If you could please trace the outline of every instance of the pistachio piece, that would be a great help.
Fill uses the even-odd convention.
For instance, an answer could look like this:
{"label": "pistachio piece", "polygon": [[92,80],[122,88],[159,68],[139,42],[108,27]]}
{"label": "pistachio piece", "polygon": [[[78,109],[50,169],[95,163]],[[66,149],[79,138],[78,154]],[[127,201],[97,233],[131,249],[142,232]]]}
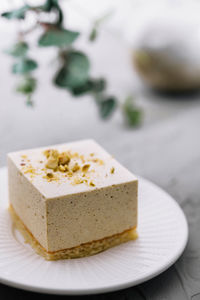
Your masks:
{"label": "pistachio piece", "polygon": [[82,163],[85,163],[85,159],[84,155],[80,155],[80,160],[81,158]]}
{"label": "pistachio piece", "polygon": [[68,153],[66,152],[64,152],[60,154],[58,160],[59,165],[64,165],[69,163],[70,161],[70,157]]}
{"label": "pistachio piece", "polygon": [[49,178],[53,178],[54,177],[53,173],[50,173],[50,172],[45,175]]}
{"label": "pistachio piece", "polygon": [[43,152],[43,153],[46,157],[47,159],[52,156],[52,157],[57,158],[58,158],[59,153],[58,152],[57,150],[52,149],[48,149]]}
{"label": "pistachio piece", "polygon": [[77,164],[79,163],[75,163],[71,170],[74,172],[77,172],[80,168],[81,167]]}
{"label": "pistachio piece", "polygon": [[61,165],[58,167],[61,172],[65,172],[69,171],[69,169],[68,165]]}
{"label": "pistachio piece", "polygon": [[95,185],[93,181],[90,181],[89,184],[89,186],[94,187]]}
{"label": "pistachio piece", "polygon": [[45,167],[51,169],[56,170],[56,169],[58,165],[58,159],[51,156],[48,158],[48,160],[45,165]]}
{"label": "pistachio piece", "polygon": [[75,178],[74,179],[73,183],[76,184],[80,184],[84,182],[81,178],[77,177]]}
{"label": "pistachio piece", "polygon": [[[24,170],[24,174],[30,173],[35,174],[36,172],[35,168],[34,168],[30,165],[31,166],[26,166],[28,167]],[[23,168],[24,168],[24,167],[23,166]]]}
{"label": "pistachio piece", "polygon": [[43,153],[46,158],[49,158],[50,154],[50,150],[48,149],[49,150],[45,150]]}
{"label": "pistachio piece", "polygon": [[102,159],[98,159],[99,166],[100,165],[104,165],[104,161]]}
{"label": "pistachio piece", "polygon": [[115,168],[113,166],[110,170],[110,172],[112,175],[115,171]]}
{"label": "pistachio piece", "polygon": [[54,157],[54,158],[58,159],[59,154],[57,150],[52,149],[51,151],[50,149],[50,156]]}
{"label": "pistachio piece", "polygon": [[82,166],[82,170],[83,172],[87,172],[90,167],[90,164],[86,164]]}

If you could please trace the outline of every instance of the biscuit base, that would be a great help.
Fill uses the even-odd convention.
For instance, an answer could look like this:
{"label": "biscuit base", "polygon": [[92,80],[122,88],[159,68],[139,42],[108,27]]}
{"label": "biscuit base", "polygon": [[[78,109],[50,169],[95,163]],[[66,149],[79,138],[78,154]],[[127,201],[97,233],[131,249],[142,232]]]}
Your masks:
{"label": "biscuit base", "polygon": [[106,237],[100,240],[97,240],[90,242],[71,248],[59,250],[54,252],[50,252],[45,249],[35,238],[32,234],[27,228],[15,212],[15,211],[11,204],[9,207],[9,211],[14,225],[19,231],[23,236],[26,243],[29,243],[36,253],[42,256],[47,260],[55,260],[66,259],[79,258],[93,255],[120,244],[131,240],[135,240],[138,236],[135,228],[130,229],[126,230],[121,233]]}

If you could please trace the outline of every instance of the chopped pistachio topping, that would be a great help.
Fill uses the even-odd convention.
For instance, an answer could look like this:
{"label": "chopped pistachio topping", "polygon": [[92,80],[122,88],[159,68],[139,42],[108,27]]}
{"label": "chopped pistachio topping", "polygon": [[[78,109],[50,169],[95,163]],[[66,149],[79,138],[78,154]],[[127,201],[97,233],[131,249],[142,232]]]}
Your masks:
{"label": "chopped pistachio topping", "polygon": [[110,172],[112,175],[115,171],[115,168],[113,166],[110,170]]}
{"label": "chopped pistachio topping", "polygon": [[46,158],[52,157],[51,156],[55,158],[59,158],[58,157],[59,154],[57,150],[53,149],[48,149],[50,150],[46,150],[42,153],[46,156]]}
{"label": "chopped pistachio topping", "polygon": [[30,173],[35,174],[36,172],[35,168],[34,168],[31,166],[26,166],[28,167],[24,169],[24,174]]}
{"label": "chopped pistachio topping", "polygon": [[[90,153],[86,156],[77,152],[72,152],[71,150],[60,152],[55,149],[48,149],[42,152],[46,159],[37,161],[40,165],[37,170],[31,165],[30,160],[26,155],[21,155],[21,168],[24,174],[30,173],[29,177],[32,179],[37,175],[41,175],[49,182],[54,181],[58,182],[62,182],[60,180],[65,178],[75,185],[84,183],[91,187],[96,186],[92,179],[92,174],[96,173],[96,167],[93,168],[93,164],[96,164],[100,166],[104,164],[103,160],[97,157],[95,153]],[[114,167],[109,171],[114,174]]]}
{"label": "chopped pistachio topping", "polygon": [[67,164],[65,165],[61,165],[58,167],[59,171],[64,172],[68,172],[69,170],[69,168]]}
{"label": "chopped pistachio topping", "polygon": [[90,160],[93,161],[91,162],[98,163],[100,165],[104,165],[104,161],[102,159],[96,158],[94,158]]}
{"label": "chopped pistachio topping", "polygon": [[58,159],[53,157],[54,156],[49,156],[49,157],[45,165],[47,167],[45,168],[56,170],[56,169],[58,166]]}
{"label": "chopped pistachio topping", "polygon": [[48,182],[55,181],[59,181],[59,178],[56,176],[54,176],[56,175],[51,172],[47,172],[46,175],[43,176],[44,179],[47,179]]}
{"label": "chopped pistachio topping", "polygon": [[75,177],[73,181],[73,184],[82,184],[84,182],[82,178],[78,177]]}
{"label": "chopped pistachio topping", "polygon": [[44,151],[44,155],[46,156],[47,160],[46,165],[45,163],[46,168],[56,170],[57,166],[58,168],[59,155],[58,151],[53,149],[52,150],[48,150]]}
{"label": "chopped pistachio topping", "polygon": [[58,160],[59,165],[65,165],[69,163],[70,161],[70,157],[68,153],[66,152],[62,152],[60,155],[59,153]]}
{"label": "chopped pistachio topping", "polygon": [[81,167],[77,164],[79,163],[75,163],[71,170],[74,172],[77,172],[80,168]]}
{"label": "chopped pistachio topping", "polygon": [[85,163],[85,159],[84,155],[80,155],[80,160],[81,158],[82,163]]}
{"label": "chopped pistachio topping", "polygon": [[73,172],[69,171],[67,174],[67,176],[72,177],[73,176]]}
{"label": "chopped pistachio topping", "polygon": [[44,154],[46,158],[49,158],[50,154],[50,150],[46,150],[42,153]]}
{"label": "chopped pistachio topping", "polygon": [[54,177],[53,173],[48,173],[45,175],[49,178],[53,178]]}
{"label": "chopped pistachio topping", "polygon": [[90,164],[86,164],[82,166],[82,170],[84,173],[88,171],[90,167]]}
{"label": "chopped pistachio topping", "polygon": [[[87,158],[82,154],[80,154],[77,152],[72,153],[71,151],[67,151],[60,153],[56,150],[50,149],[43,152],[47,159],[45,166],[47,169],[51,169],[55,172],[59,171],[60,172],[65,173],[65,175],[64,176],[71,180],[72,185],[73,184],[78,184],[85,183],[92,187],[96,186],[95,185],[93,181],[91,181],[89,176],[85,177],[91,165],[90,164],[85,162],[91,162],[96,163],[99,165],[103,165],[104,161],[98,158],[96,158],[94,153],[90,153],[88,158],[87,156]],[[90,170],[89,174],[94,173],[94,170]],[[80,171],[78,176],[76,175],[75,177],[75,173],[77,172]]]}
{"label": "chopped pistachio topping", "polygon": [[104,161],[100,159],[98,159],[99,166],[100,165],[104,165]]}
{"label": "chopped pistachio topping", "polygon": [[93,181],[91,181],[89,182],[89,186],[90,186],[94,187],[95,185]]}

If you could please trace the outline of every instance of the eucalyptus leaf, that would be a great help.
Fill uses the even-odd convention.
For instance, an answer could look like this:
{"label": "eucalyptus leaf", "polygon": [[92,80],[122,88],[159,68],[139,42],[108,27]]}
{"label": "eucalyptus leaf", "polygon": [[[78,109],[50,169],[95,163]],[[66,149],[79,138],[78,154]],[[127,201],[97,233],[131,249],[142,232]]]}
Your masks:
{"label": "eucalyptus leaf", "polygon": [[23,94],[30,94],[34,92],[36,88],[36,79],[32,77],[26,77],[22,79],[18,84],[16,88],[16,91]]}
{"label": "eucalyptus leaf", "polygon": [[[63,14],[63,13],[60,7],[58,5],[57,10],[57,15],[58,15],[56,24],[60,26],[61,26],[63,22],[63,17],[64,19]],[[78,34],[79,36],[79,33]]]}
{"label": "eucalyptus leaf", "polygon": [[105,89],[106,85],[106,81],[104,79],[100,78],[101,79],[91,79],[87,80],[84,84],[81,85],[71,89],[72,94],[76,96],[80,96],[86,93],[92,92],[95,93],[100,93]]}
{"label": "eucalyptus leaf", "polygon": [[96,93],[101,93],[104,89],[105,91],[106,86],[106,82],[105,79],[101,78],[100,79],[92,80],[92,91]]}
{"label": "eucalyptus leaf", "polygon": [[137,126],[141,123],[142,117],[142,110],[134,105],[133,99],[130,95],[129,97],[127,97],[123,105],[123,108],[125,119],[129,126],[133,126],[131,127]]}
{"label": "eucalyptus leaf", "polygon": [[4,51],[5,53],[10,55],[14,57],[21,57],[25,56],[28,50],[28,44],[24,42],[20,42],[16,43],[9,48]]}
{"label": "eucalyptus leaf", "polygon": [[91,80],[86,81],[84,84],[83,84],[79,86],[72,88],[71,89],[71,93],[75,96],[82,96],[82,95],[87,93],[91,91],[92,91],[92,84]]}
{"label": "eucalyptus leaf", "polygon": [[55,29],[51,29],[44,33],[40,38],[38,42],[38,45],[42,47],[57,46],[57,47],[68,46],[72,44],[77,38],[79,36],[79,32],[67,30],[65,29],[57,29],[53,28]]}
{"label": "eucalyptus leaf", "polygon": [[31,59],[23,58],[25,59],[22,59],[18,62],[14,64],[12,68],[12,72],[15,74],[25,74],[34,70],[38,67],[37,62]]}
{"label": "eucalyptus leaf", "polygon": [[43,5],[39,7],[42,11],[47,12],[51,12],[52,10],[57,13],[57,22],[54,23],[57,25],[61,25],[63,20],[63,14],[58,2],[58,0],[46,0],[44,4]]}
{"label": "eucalyptus leaf", "polygon": [[101,118],[105,119],[109,118],[114,111],[117,105],[117,103],[115,97],[110,97],[108,98],[97,102],[99,107],[99,111]]}
{"label": "eucalyptus leaf", "polygon": [[54,82],[57,86],[64,88],[68,88],[68,89],[72,90],[83,85],[87,82],[89,74],[89,70],[90,66],[89,61],[86,55],[81,52],[76,51],[72,51],[67,54],[66,59],[65,65],[59,70],[55,77]]}
{"label": "eucalyptus leaf", "polygon": [[40,7],[43,11],[48,12],[50,12],[53,8],[57,8],[58,4],[58,1],[56,0],[46,0],[44,4],[41,6]]}
{"label": "eucalyptus leaf", "polygon": [[21,8],[14,10],[2,13],[1,16],[6,18],[9,19],[24,19],[25,17],[26,12],[29,10],[30,6],[29,5],[25,5],[21,7]]}
{"label": "eucalyptus leaf", "polygon": [[[88,58],[84,53],[77,51],[72,48],[73,44],[79,36],[80,32],[64,29],[62,25],[64,16],[59,0],[43,0],[43,5],[35,6],[24,5],[21,8],[6,12],[2,14],[3,17],[9,19],[25,19],[27,10],[33,11],[40,17],[36,19],[32,27],[27,30],[23,29],[19,36],[29,35],[33,30],[39,26],[44,29],[43,34],[39,37],[38,44],[41,47],[48,47],[53,46],[58,48],[58,58],[61,65],[54,78],[54,82],[58,87],[66,89],[76,96],[82,95],[88,93],[95,97],[101,117],[105,119],[111,116],[117,104],[115,97],[105,97],[103,93],[106,87],[106,82],[103,78],[95,79],[89,77],[90,65]],[[36,79],[31,76],[32,72],[39,66],[36,61],[26,57],[27,53],[29,47],[27,43],[20,41],[5,51],[6,53],[18,59],[17,60],[12,67],[12,72],[18,75],[19,73],[21,79],[16,87],[16,91],[27,96],[26,105],[33,106],[32,95],[36,88],[37,83]],[[90,34],[90,40],[94,41],[98,34],[99,25],[110,16],[107,14],[93,23],[93,27]],[[49,20],[49,22],[45,22],[45,20]]]}

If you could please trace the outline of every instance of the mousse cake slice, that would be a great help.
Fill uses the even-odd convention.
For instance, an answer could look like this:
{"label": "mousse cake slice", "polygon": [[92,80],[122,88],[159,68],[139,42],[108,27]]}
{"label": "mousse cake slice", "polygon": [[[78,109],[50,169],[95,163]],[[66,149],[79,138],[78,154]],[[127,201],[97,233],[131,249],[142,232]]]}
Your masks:
{"label": "mousse cake slice", "polygon": [[92,255],[122,243],[137,238],[136,228],[137,224],[137,204],[138,182],[137,178],[117,161],[93,140],[83,140],[81,141],[9,153],[8,159],[9,200],[10,204],[9,209],[14,224],[22,234],[27,242],[31,244],[34,250],[48,260],[82,257]]}

